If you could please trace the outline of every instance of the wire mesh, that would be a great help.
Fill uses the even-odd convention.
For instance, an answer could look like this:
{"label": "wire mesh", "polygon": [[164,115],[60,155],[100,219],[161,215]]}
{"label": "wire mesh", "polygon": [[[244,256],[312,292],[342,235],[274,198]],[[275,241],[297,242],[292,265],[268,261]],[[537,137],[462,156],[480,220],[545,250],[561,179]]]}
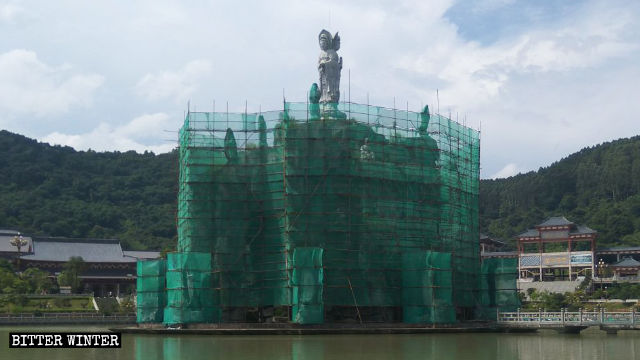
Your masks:
{"label": "wire mesh", "polygon": [[[401,307],[414,314],[403,317],[410,322],[453,322],[455,307],[476,307],[479,280],[478,219],[479,133],[440,115],[345,103],[324,105],[286,102],[283,110],[253,114],[189,112],[180,133],[180,165],[178,212],[178,253],[210,253],[211,290],[214,298],[208,304],[222,310],[243,307],[285,306],[311,306],[317,314],[335,307]],[[321,289],[311,293],[301,290],[295,279],[296,265],[295,251],[304,248],[321,250]],[[425,273],[407,283],[407,259]],[[313,296],[315,302],[299,302],[301,296]],[[169,293],[174,286],[172,278],[167,274]],[[291,316],[295,319],[298,307]]]}

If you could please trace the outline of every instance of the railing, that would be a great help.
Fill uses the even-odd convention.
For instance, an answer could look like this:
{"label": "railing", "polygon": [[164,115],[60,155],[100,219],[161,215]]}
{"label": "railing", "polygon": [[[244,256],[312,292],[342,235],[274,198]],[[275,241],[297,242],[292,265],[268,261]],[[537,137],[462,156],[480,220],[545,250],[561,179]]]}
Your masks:
{"label": "railing", "polygon": [[562,311],[558,312],[537,311],[539,312],[498,312],[497,317],[498,323],[518,325],[552,325],[575,326],[612,325],[640,325],[640,313],[630,312],[583,311],[575,312]]}
{"label": "railing", "polygon": [[627,276],[613,275],[614,276],[604,277],[594,277],[592,281],[593,281],[594,284],[602,283],[621,282],[629,282],[633,283],[640,282],[640,277],[631,275]]}
{"label": "railing", "polygon": [[81,323],[95,322],[104,323],[117,322],[115,323],[132,322],[136,322],[136,314],[122,314],[108,315],[93,313],[42,313],[37,315],[32,313],[22,313],[20,314],[0,314],[0,323],[18,323],[22,322],[29,323],[45,323],[68,322],[72,323],[76,322]]}

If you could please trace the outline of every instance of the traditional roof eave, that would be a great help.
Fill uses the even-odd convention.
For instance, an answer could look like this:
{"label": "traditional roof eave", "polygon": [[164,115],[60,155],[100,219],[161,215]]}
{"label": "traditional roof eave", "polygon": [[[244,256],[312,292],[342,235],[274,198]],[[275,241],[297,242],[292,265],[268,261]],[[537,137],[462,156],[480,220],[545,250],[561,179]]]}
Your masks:
{"label": "traditional roof eave", "polygon": [[627,257],[611,265],[612,268],[620,269],[629,268],[640,268],[640,262],[632,258],[628,257]]}
{"label": "traditional roof eave", "polygon": [[516,251],[510,251],[506,252],[485,252],[480,255],[485,258],[494,257],[500,257],[509,258],[513,257],[514,258],[518,257],[518,252]]}
{"label": "traditional roof eave", "polygon": [[570,221],[563,216],[554,216],[548,218],[540,224],[539,224],[534,227],[538,228],[559,227],[571,227],[575,224],[574,223]]}
{"label": "traditional roof eave", "polygon": [[75,256],[80,257],[87,263],[136,263],[136,259],[125,255],[122,250],[119,240],[115,239],[80,239],[49,237],[33,237],[33,253],[21,256],[22,259],[32,261],[67,262],[70,258]]}
{"label": "traditional roof eave", "polygon": [[527,229],[527,230],[517,235],[517,237],[521,239],[524,238],[528,238],[526,239],[533,238],[539,238],[540,236],[539,231],[536,229]]}
{"label": "traditional roof eave", "polygon": [[612,248],[608,248],[596,249],[596,253],[604,255],[619,254],[640,254],[640,247],[616,247]]}

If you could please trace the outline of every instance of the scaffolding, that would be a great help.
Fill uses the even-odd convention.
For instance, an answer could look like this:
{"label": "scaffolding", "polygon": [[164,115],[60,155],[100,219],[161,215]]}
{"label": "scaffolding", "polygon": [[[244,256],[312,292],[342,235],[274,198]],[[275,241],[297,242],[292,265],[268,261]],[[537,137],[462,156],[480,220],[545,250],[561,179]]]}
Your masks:
{"label": "scaffolding", "polygon": [[162,322],[163,318],[163,313],[166,303],[166,293],[165,288],[166,284],[165,277],[166,261],[164,259],[139,261],[137,263],[137,292],[136,297],[137,323],[153,323]]}
{"label": "scaffolding", "polygon": [[521,303],[518,294],[517,284],[518,272],[518,258],[486,258],[482,261],[480,280],[479,299],[480,305],[476,315],[477,319],[491,320],[495,320],[498,311],[505,312],[514,312],[520,307]]}
{"label": "scaffolding", "polygon": [[[178,256],[210,256],[209,278],[210,287],[191,288],[184,276],[173,278],[170,260],[167,275],[169,302],[164,318],[165,323],[246,321],[246,314],[253,309],[284,307],[291,322],[306,323],[340,321],[350,317],[359,321],[447,323],[455,321],[455,308],[474,308],[477,304],[480,265],[478,243],[479,132],[430,111],[415,112],[349,103],[323,105],[285,102],[283,110],[259,113],[189,112],[180,131],[178,221]],[[201,291],[206,296],[197,296],[199,308],[209,309],[201,315],[186,318],[176,314],[175,309],[194,309],[193,301],[185,305],[171,300],[175,292],[195,294]]]}

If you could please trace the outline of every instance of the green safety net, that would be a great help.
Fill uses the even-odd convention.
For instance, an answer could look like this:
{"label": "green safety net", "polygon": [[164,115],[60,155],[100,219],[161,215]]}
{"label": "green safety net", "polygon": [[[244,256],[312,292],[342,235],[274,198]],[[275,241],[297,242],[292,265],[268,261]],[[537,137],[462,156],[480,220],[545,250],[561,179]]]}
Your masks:
{"label": "green safety net", "polygon": [[136,301],[137,323],[149,323],[162,322],[163,318],[163,313],[166,302],[165,279],[166,265],[166,261],[162,259],[156,260],[138,260],[137,265],[137,288]]}
{"label": "green safety net", "polygon": [[319,248],[297,247],[294,251],[293,255],[292,288],[292,321],[301,324],[312,324],[322,323],[324,318],[323,293],[323,249]]}
{"label": "green safety net", "polygon": [[187,253],[169,253],[167,257],[167,270],[166,274],[167,290],[167,305],[164,312],[164,324],[171,325],[178,324],[214,322],[219,318],[217,306],[212,286],[211,253],[205,253],[189,252]]}
{"label": "green safety net", "polygon": [[487,258],[482,261],[480,280],[480,303],[481,307],[478,311],[478,317],[482,319],[491,320],[496,319],[497,311],[509,312],[510,311],[516,311],[520,306],[520,300],[518,294],[517,284],[518,270],[518,258]]}
{"label": "green safety net", "polygon": [[[479,281],[478,220],[479,133],[440,115],[346,103],[328,104],[285,103],[283,111],[256,113],[189,112],[180,131],[180,165],[178,204],[178,254],[201,253],[210,255],[211,287],[194,290],[215,298],[207,302],[218,312],[212,317],[224,322],[236,311],[257,307],[299,306],[290,313],[294,322],[303,306],[312,314],[311,306],[323,306],[325,313],[339,309],[360,307],[363,321],[368,321],[367,308],[406,307],[403,291],[404,254],[414,252],[425,255],[427,251],[451,254],[449,277],[431,277],[429,288],[449,287],[453,297],[436,302],[417,304],[430,307],[434,315],[410,317],[427,321],[449,322],[451,307],[475,307]],[[300,289],[294,292],[294,252],[299,248],[322,249],[322,278],[321,303],[299,304]],[[185,307],[171,300],[178,289],[169,283],[169,313]],[[425,259],[421,265],[426,272],[438,267]]]}
{"label": "green safety net", "polygon": [[415,251],[403,254],[402,284],[403,310],[403,318],[405,323],[455,323],[455,309],[453,305],[451,254],[431,251]]}

